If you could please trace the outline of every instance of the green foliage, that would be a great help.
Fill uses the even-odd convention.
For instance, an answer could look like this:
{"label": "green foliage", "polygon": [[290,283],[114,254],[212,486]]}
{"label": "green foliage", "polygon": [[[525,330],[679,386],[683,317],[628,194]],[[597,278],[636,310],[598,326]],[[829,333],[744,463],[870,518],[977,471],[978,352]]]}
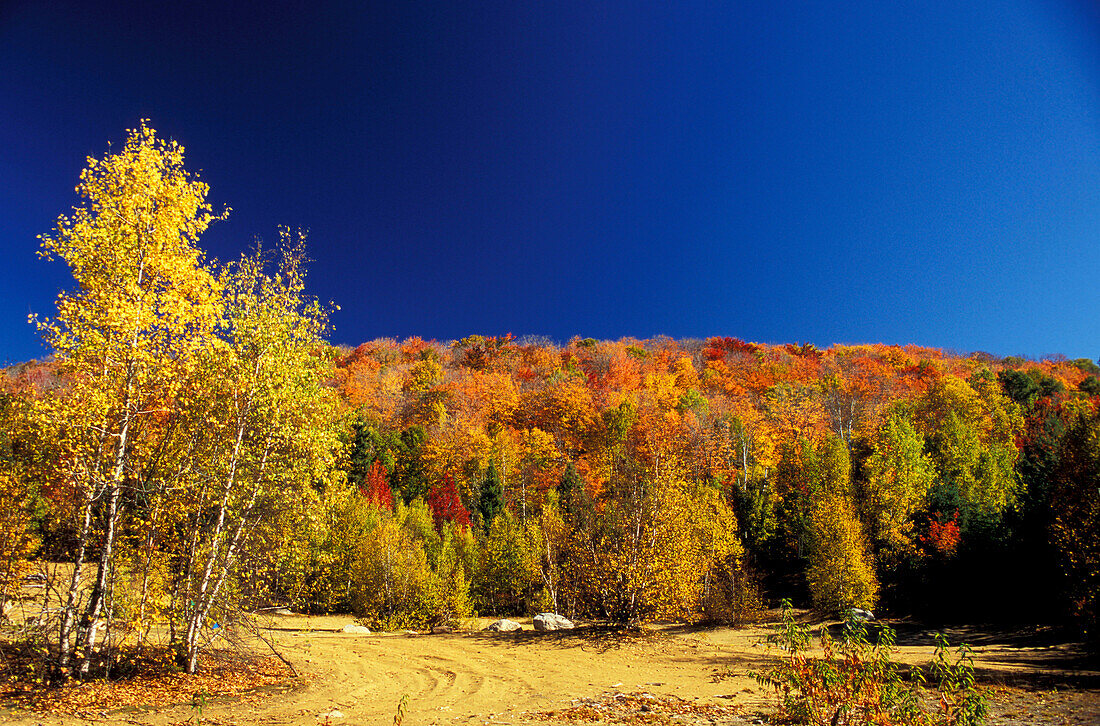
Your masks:
{"label": "green foliage", "polygon": [[761,551],[775,536],[778,524],[776,509],[776,497],[769,487],[766,479],[762,477],[743,480],[733,487],[731,496],[739,524],[739,532],[746,549],[755,552]]}
{"label": "green foliage", "polygon": [[936,481],[936,472],[932,460],[924,451],[924,437],[915,429],[909,416],[901,410],[893,410],[879,430],[872,443],[872,452],[865,465],[868,479],[867,508],[873,536],[894,558],[911,549],[913,536],[913,515],[926,507],[928,494]]}
{"label": "green foliage", "polygon": [[970,726],[983,723],[988,711],[988,703],[985,693],[975,687],[975,676],[973,668],[973,651],[967,644],[960,644],[955,651],[954,659],[952,659],[949,642],[942,633],[936,633],[936,648],[930,670],[930,676],[941,696],[940,705],[947,723],[963,726]]}
{"label": "green foliage", "polygon": [[853,495],[850,458],[846,444],[839,437],[829,436],[816,446],[805,437],[783,446],[776,474],[776,486],[780,499],[778,514],[779,531],[784,536],[787,546],[800,557],[806,556],[812,549],[819,534],[814,531],[813,512],[815,504],[823,499],[848,501]]}
{"label": "green foliage", "polygon": [[421,426],[415,426],[399,431],[360,421],[353,425],[353,434],[350,442],[347,467],[347,478],[353,485],[365,487],[372,464],[377,460],[385,468],[391,488],[395,493],[399,492],[406,505],[419,497],[425,496],[431,488],[431,481],[423,457],[427,434]]}
{"label": "green foliage", "polygon": [[621,444],[625,441],[628,433],[636,422],[638,417],[637,406],[633,401],[625,399],[617,407],[605,409],[600,415],[606,429],[608,442],[613,446]]}
{"label": "green foliage", "polygon": [[34,417],[25,400],[0,392],[0,604],[8,602],[22,588],[21,579],[30,569],[30,559],[39,543],[39,538],[34,524],[45,516],[46,504],[41,495],[41,477],[36,475],[45,452],[40,445],[35,445],[40,434],[34,423]]}
{"label": "green foliage", "polygon": [[476,566],[476,544],[469,529],[448,523],[444,528],[435,552],[429,553],[429,559],[433,574],[427,596],[427,608],[431,614],[432,624],[445,624],[457,622],[473,616],[474,610],[470,589],[471,574]]}
{"label": "green foliage", "polygon": [[562,474],[558,487],[558,497],[565,512],[572,512],[586,496],[587,492],[574,464],[571,460],[566,466]]}
{"label": "green foliage", "polygon": [[778,531],[789,548],[799,557],[805,556],[810,538],[809,514],[814,494],[818,490],[821,479],[821,468],[817,453],[809,440],[799,439],[798,441],[785,444],[781,447],[781,456],[775,475],[775,485],[780,499],[777,513]]}
{"label": "green foliage", "polygon": [[431,488],[431,483],[423,457],[423,449],[428,436],[421,426],[413,426],[401,432],[399,445],[394,453],[395,465],[391,480],[391,484],[395,491],[399,491],[407,504],[419,497],[425,496]]}
{"label": "green foliage", "polygon": [[[1025,371],[1023,370],[1008,369],[1001,371],[997,376],[1006,396],[1025,409],[1031,407],[1038,399],[1055,395],[1064,391],[1064,385],[1056,379],[1044,373],[1036,367]],[[1094,367],[1098,367],[1086,359],[1081,359]],[[1080,369],[1091,372],[1084,368]]]}
{"label": "green foliage", "polygon": [[483,527],[486,534],[490,532],[493,522],[504,507],[502,483],[496,469],[494,462],[490,461],[481,484],[477,508],[480,515]]}
{"label": "green foliage", "polygon": [[283,570],[295,578],[297,585],[293,590],[297,596],[292,600],[305,611],[318,613],[347,612],[354,610],[352,583],[356,580],[359,567],[358,555],[364,543],[381,524],[381,510],[368,502],[359,492],[358,488],[349,484],[342,486],[337,482],[325,488],[303,522],[303,528],[296,534],[304,546],[297,550],[302,555],[296,561],[283,562]]}
{"label": "green foliage", "polygon": [[939,503],[938,511],[948,513],[957,508],[964,533],[997,526],[1006,510],[1015,505],[1018,494],[1018,480],[1014,469],[1018,455],[1015,439],[1022,429],[1023,423],[1018,406],[1001,394],[999,386],[987,376],[973,376],[969,383],[953,376],[943,376],[915,403],[914,418],[918,430],[925,436],[926,448],[938,472],[938,481],[932,493],[933,503]]}
{"label": "green foliage", "polygon": [[1100,365],[1090,359],[1084,358],[1080,358],[1071,360],[1069,364],[1088,374],[1094,376],[1100,376]]}
{"label": "green foliage", "polygon": [[681,395],[677,404],[677,410],[682,413],[688,411],[692,411],[701,416],[707,413],[709,406],[705,397],[698,391],[693,388],[690,388]]}
{"label": "green foliage", "polygon": [[526,612],[527,605],[541,579],[540,571],[539,550],[526,531],[506,508],[490,520],[489,529],[482,543],[473,589],[476,594],[480,611],[498,614],[518,614]]}
{"label": "green foliage", "polygon": [[1051,525],[1051,536],[1059,554],[1063,571],[1068,579],[1074,609],[1080,618],[1094,647],[1100,640],[1098,633],[1100,621],[1100,413],[1087,408],[1076,416],[1061,444],[1058,464],[1054,473],[1054,490],[1052,494],[1053,521]]}
{"label": "green foliage", "polygon": [[365,486],[370,469],[375,460],[380,462],[390,475],[396,468],[396,461],[393,452],[400,448],[400,436],[395,432],[382,430],[375,426],[364,422],[356,422],[353,426],[348,462],[347,478],[350,483],[358,487]]}
{"label": "green foliage", "polygon": [[1040,387],[1034,378],[1023,371],[1012,369],[1005,369],[998,374],[998,378],[1007,396],[1019,405],[1026,407],[1031,405],[1040,395]]}

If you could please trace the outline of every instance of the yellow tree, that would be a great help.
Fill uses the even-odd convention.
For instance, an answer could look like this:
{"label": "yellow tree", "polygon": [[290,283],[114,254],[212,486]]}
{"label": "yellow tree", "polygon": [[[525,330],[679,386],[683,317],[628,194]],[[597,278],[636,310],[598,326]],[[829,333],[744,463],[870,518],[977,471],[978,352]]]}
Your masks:
{"label": "yellow tree", "polygon": [[[70,494],[76,535],[73,574],[61,597],[57,669],[60,676],[70,673],[74,636],[83,653],[77,671],[86,676],[95,653],[98,627],[103,618],[126,488],[157,439],[159,416],[194,370],[197,352],[204,346],[219,318],[219,285],[195,243],[215,218],[207,201],[208,187],[184,169],[184,149],[176,143],[163,141],[145,123],[130,131],[123,149],[101,159],[89,158],[76,190],[85,202],[68,217],[61,215],[52,234],[41,236],[42,257],[66,261],[76,282],[76,290],[59,294],[55,319],[35,321],[55,355],[66,389],[44,399],[39,411],[45,426],[57,431],[63,450],[59,475]],[[96,576],[86,600],[82,583],[85,562],[95,562]]]}
{"label": "yellow tree", "polygon": [[980,371],[966,381],[952,375],[942,376],[931,385],[926,393],[915,401],[913,418],[916,428],[924,435],[927,450],[937,469],[939,481],[932,494],[940,499],[938,506],[941,510],[958,509],[964,531],[996,522],[1017,501],[1018,483],[1014,468],[1019,454],[1015,438],[1024,426],[1018,405],[1002,395],[996,381],[988,371]]}
{"label": "yellow tree", "polygon": [[322,337],[327,328],[327,310],[304,295],[304,239],[284,229],[281,233],[281,260],[272,274],[261,248],[226,269],[222,279],[226,294],[226,324],[221,333],[221,344],[210,348],[204,360],[205,381],[196,398],[190,424],[208,432],[208,445],[197,453],[188,504],[191,521],[187,541],[179,555],[173,599],[173,639],[181,664],[193,673],[202,644],[211,642],[205,635],[211,613],[218,607],[232,615],[233,604],[223,601],[227,583],[250,535],[265,515],[274,516],[313,481],[322,479],[335,450],[340,411],[336,393],[329,384],[334,375],[332,356]]}
{"label": "yellow tree", "polygon": [[529,503],[537,503],[541,501],[542,495],[553,483],[550,479],[553,473],[553,464],[561,457],[555,446],[553,435],[535,427],[524,431],[519,435],[519,464],[518,469],[519,491],[517,496],[520,522],[526,526]]}
{"label": "yellow tree", "polygon": [[902,410],[894,410],[872,440],[873,451],[866,464],[868,480],[867,503],[870,522],[875,539],[885,545],[895,555],[911,547],[912,514],[926,506],[928,494],[936,480],[936,469],[931,459],[924,449],[924,438],[914,427],[909,417]]}
{"label": "yellow tree", "polygon": [[542,578],[543,596],[540,606],[552,612],[560,612],[560,601],[559,597],[560,583],[559,569],[563,550],[568,532],[566,523],[563,518],[556,490],[550,490],[544,503],[537,517],[532,517],[527,524],[528,538],[539,551],[540,573]]}
{"label": "yellow tree", "polygon": [[810,513],[810,529],[812,534],[807,581],[815,608],[826,613],[837,613],[853,607],[870,608],[874,606],[878,592],[878,583],[875,576],[873,560],[860,522],[847,498],[834,494],[826,494],[813,503]]}

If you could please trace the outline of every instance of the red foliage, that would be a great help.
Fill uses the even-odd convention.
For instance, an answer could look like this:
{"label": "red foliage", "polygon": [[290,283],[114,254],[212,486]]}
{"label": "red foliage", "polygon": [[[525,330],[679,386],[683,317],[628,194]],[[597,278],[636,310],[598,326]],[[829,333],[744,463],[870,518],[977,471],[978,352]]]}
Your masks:
{"label": "red foliage", "polygon": [[703,351],[703,357],[707,360],[717,360],[724,359],[727,353],[734,352],[753,354],[759,350],[760,346],[754,343],[749,343],[737,338],[725,337],[712,337],[705,341],[705,347]]}
{"label": "red foliage", "polygon": [[427,498],[427,502],[432,513],[437,529],[442,528],[443,522],[452,521],[466,528],[470,527],[469,513],[461,501],[452,476],[448,473],[443,475],[442,480],[429,491]]}
{"label": "red foliage", "polygon": [[929,532],[920,538],[922,544],[933,549],[943,556],[948,557],[952,556],[955,552],[960,540],[960,529],[958,523],[958,511],[956,510],[952,519],[943,523],[933,520],[929,523]]}
{"label": "red foliage", "polygon": [[414,361],[420,358],[422,353],[432,347],[432,342],[425,341],[418,336],[414,336],[407,339],[401,343],[400,348],[402,359],[406,362]]}
{"label": "red foliage", "polygon": [[386,476],[386,472],[380,461],[375,460],[369,470],[365,484],[360,487],[360,491],[363,496],[376,505],[392,509],[394,504],[392,491]]}
{"label": "red foliage", "polygon": [[57,364],[49,361],[43,362],[33,360],[0,371],[0,392],[29,397],[39,398],[63,384]]}

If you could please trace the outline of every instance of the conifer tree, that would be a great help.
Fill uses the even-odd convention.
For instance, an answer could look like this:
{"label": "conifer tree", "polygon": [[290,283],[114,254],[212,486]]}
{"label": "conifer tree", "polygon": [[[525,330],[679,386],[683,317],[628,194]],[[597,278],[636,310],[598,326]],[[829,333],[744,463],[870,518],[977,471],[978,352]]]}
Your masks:
{"label": "conifer tree", "polygon": [[490,461],[483,480],[478,505],[478,510],[481,516],[484,530],[488,535],[493,521],[504,507],[502,485],[494,463]]}

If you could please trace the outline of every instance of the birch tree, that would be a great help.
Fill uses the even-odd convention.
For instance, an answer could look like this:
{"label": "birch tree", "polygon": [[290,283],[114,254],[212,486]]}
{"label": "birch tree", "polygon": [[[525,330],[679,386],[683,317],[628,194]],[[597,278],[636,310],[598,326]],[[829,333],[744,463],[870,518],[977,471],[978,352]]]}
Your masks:
{"label": "birch tree", "polygon": [[337,445],[336,432],[340,422],[337,397],[331,387],[333,359],[322,337],[328,325],[326,308],[304,294],[305,252],[303,237],[282,229],[277,269],[269,273],[266,256],[261,248],[225,269],[221,279],[226,298],[225,326],[220,332],[220,344],[209,348],[203,363],[207,374],[202,397],[189,420],[206,431],[208,444],[197,464],[188,506],[191,527],[178,557],[178,577],[173,590],[173,642],[181,666],[194,673],[200,651],[212,641],[210,616],[219,609],[232,615],[229,589],[235,566],[253,531],[265,516],[275,516],[283,505],[325,474]]}
{"label": "birch tree", "polygon": [[[211,222],[225,215],[214,215],[206,199],[209,187],[184,169],[182,145],[161,139],[143,123],[130,132],[123,148],[100,159],[89,158],[76,190],[84,202],[69,216],[60,216],[53,233],[40,236],[42,257],[66,261],[73,275],[76,289],[59,294],[55,319],[33,320],[52,349],[66,387],[43,400],[38,412],[45,426],[56,432],[62,451],[55,474],[70,497],[76,539],[71,577],[62,594],[55,671],[62,678],[71,673],[77,651],[76,674],[86,677],[100,649],[96,638],[107,612],[108,588],[126,496],[142,457],[155,448],[160,414],[172,400],[180,381],[186,380],[219,317],[219,284],[195,243]],[[85,564],[94,564],[95,574],[90,589],[83,584]]]}

